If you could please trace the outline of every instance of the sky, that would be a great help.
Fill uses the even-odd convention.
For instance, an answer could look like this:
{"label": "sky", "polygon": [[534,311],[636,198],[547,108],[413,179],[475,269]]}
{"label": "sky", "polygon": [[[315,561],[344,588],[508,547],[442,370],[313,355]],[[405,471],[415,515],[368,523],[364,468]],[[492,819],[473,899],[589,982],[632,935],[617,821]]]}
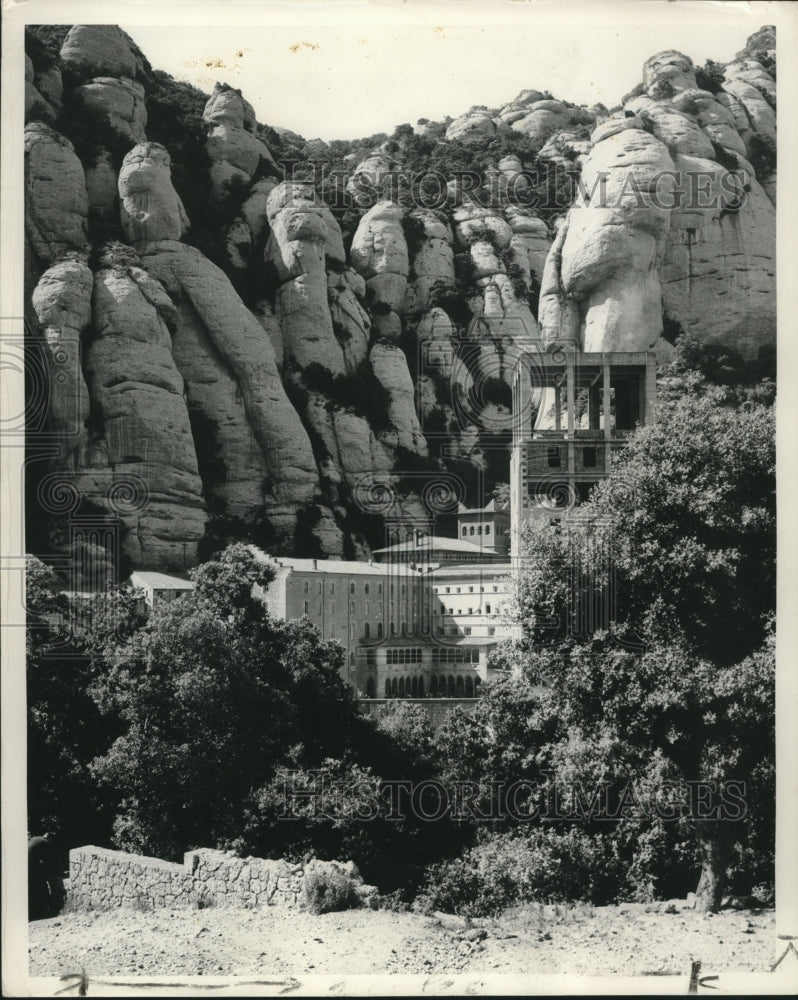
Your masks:
{"label": "sky", "polygon": [[[768,4],[654,4],[639,0],[633,8],[605,3],[582,9],[579,3],[554,5],[554,18],[541,16],[540,9],[551,11],[551,4],[449,4],[445,10],[413,4],[351,6],[298,4],[306,20],[267,18],[267,4],[247,23],[162,25],[122,23],[154,66],[209,92],[217,80],[241,88],[262,123],[294,130],[308,139],[352,139],[392,130],[400,123],[457,116],[476,103],[499,107],[525,88],[548,90],[556,97],[577,103],[614,105],[641,80],[643,61],[655,52],[674,47],[702,65],[707,57],[724,62],[733,58],[751,32],[767,22]],[[472,23],[452,24],[454,10],[469,13]],[[392,17],[375,17],[376,6],[390,10]],[[586,13],[563,24],[565,11]],[[330,13],[349,9],[350,17],[337,16],[332,24]],[[501,16],[474,17],[495,10]],[[640,16],[620,16],[631,9]],[[406,16],[394,16],[407,7]]]}

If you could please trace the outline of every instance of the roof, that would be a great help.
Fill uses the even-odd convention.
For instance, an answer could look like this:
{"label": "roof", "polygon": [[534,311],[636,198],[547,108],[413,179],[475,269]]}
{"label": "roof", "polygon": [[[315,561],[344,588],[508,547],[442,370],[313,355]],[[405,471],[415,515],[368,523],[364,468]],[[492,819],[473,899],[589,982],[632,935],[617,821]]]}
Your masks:
{"label": "roof", "polygon": [[159,590],[194,590],[194,583],[190,580],[183,576],[172,575],[153,571],[134,571],[128,579],[133,586],[139,585]]}
{"label": "roof", "polygon": [[482,546],[457,538],[434,536],[426,536],[417,541],[412,540],[375,550],[375,554],[407,552],[431,552],[435,551],[458,552],[471,555],[485,555],[492,556],[497,554],[491,546]]}
{"label": "roof", "polygon": [[491,500],[485,507],[479,508],[468,508],[461,504],[458,508],[458,516],[469,514],[475,515],[490,514],[497,514],[509,517],[510,512],[508,508],[496,509],[495,500]]}
{"label": "roof", "polygon": [[509,578],[511,571],[511,562],[502,562],[500,563],[490,563],[478,565],[468,564],[445,564],[432,568],[427,575],[436,578],[469,578],[492,577]]}
{"label": "roof", "polygon": [[385,577],[390,569],[384,564],[375,564],[363,561],[331,559],[321,559],[286,557],[274,557],[254,547],[251,549],[258,560],[277,568],[284,568],[299,572],[316,572],[328,574],[353,575],[367,575]]}

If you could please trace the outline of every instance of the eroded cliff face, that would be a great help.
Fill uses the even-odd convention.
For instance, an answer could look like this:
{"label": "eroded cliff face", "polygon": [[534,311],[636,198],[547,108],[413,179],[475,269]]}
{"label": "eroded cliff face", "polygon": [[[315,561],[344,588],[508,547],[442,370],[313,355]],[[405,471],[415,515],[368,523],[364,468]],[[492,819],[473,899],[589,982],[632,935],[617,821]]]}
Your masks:
{"label": "eroded cliff face", "polygon": [[722,344],[749,361],[775,346],[775,82],[760,58],[772,66],[774,39],[763,29],[725,70],[717,91],[699,89],[691,59],[671,50],[654,55],[644,64],[642,91],[595,128],[582,171],[583,193],[568,214],[551,255],[541,299],[541,321],[547,339],[575,340],[587,350],[652,349],[667,353],[662,327],[679,328],[704,344]]}
{"label": "eroded cliff face", "polygon": [[[736,59],[710,80],[679,52],[661,52],[644,63],[642,83],[621,108],[577,107],[532,89],[498,110],[478,106],[454,121],[400,127],[393,138],[341,156],[325,144],[261,125],[242,93],[220,83],[210,97],[154,71],[130,37],[114,26],[72,26],[55,49],[32,35],[26,66],[26,267],[32,338],[50,360],[48,425],[59,451],[38,467],[42,483],[68,482],[73,507],[117,515],[128,565],[183,570],[229,539],[250,537],[276,553],[363,558],[392,531],[430,525],[426,491],[433,480],[451,485],[455,499],[482,503],[474,487],[507,479],[511,369],[519,353],[564,340],[594,351],[655,349],[664,356],[678,328],[704,343],[720,343],[750,360],[772,345],[775,329],[775,37],[770,28],[757,32]],[[582,174],[575,202],[563,201],[562,177]],[[433,176],[426,189],[396,178],[402,171]],[[52,506],[49,546],[66,545]],[[319,175],[311,162],[327,157],[336,169]],[[683,189],[701,176],[702,198]],[[282,158],[295,165],[284,178]]]}

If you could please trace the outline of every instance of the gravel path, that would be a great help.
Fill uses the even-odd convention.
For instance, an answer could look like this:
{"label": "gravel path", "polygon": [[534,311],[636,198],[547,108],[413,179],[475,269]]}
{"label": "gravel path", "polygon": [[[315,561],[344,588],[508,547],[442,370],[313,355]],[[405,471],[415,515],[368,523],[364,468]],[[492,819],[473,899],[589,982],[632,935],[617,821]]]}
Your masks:
{"label": "gravel path", "polygon": [[692,959],[701,959],[704,971],[768,971],[774,957],[774,911],[730,911],[704,916],[677,904],[669,913],[664,905],[629,904],[609,907],[523,907],[468,929],[461,920],[382,911],[359,910],[315,916],[304,912],[270,909],[255,911],[218,909],[70,913],[30,924],[30,975],[53,976],[84,970],[90,977],[114,975],[300,976],[304,974],[433,973],[506,973],[608,975],[687,974]]}

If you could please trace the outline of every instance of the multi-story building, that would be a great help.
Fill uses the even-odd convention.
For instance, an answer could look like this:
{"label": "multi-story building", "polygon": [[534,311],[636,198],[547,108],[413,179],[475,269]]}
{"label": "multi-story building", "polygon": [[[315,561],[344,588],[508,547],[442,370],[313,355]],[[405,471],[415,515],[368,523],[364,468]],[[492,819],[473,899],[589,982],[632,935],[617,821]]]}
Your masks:
{"label": "multi-story building", "polygon": [[160,603],[172,601],[186,592],[193,590],[194,586],[187,576],[168,574],[152,571],[136,571],[132,573],[129,579],[130,587],[143,591],[143,601],[151,608]]}
{"label": "multi-story building", "polygon": [[560,520],[586,498],[594,485],[610,473],[614,455],[623,448],[635,426],[651,419],[656,401],[656,356],[650,352],[581,353],[574,344],[566,344],[520,357],[513,374],[513,447],[510,470],[511,556],[519,567],[522,528],[527,522]]}
{"label": "multi-story building", "polygon": [[497,554],[508,557],[510,548],[510,509],[497,509],[495,501],[491,500],[484,508],[469,509],[461,504],[458,511],[458,534],[460,539],[472,541],[495,550]]}

